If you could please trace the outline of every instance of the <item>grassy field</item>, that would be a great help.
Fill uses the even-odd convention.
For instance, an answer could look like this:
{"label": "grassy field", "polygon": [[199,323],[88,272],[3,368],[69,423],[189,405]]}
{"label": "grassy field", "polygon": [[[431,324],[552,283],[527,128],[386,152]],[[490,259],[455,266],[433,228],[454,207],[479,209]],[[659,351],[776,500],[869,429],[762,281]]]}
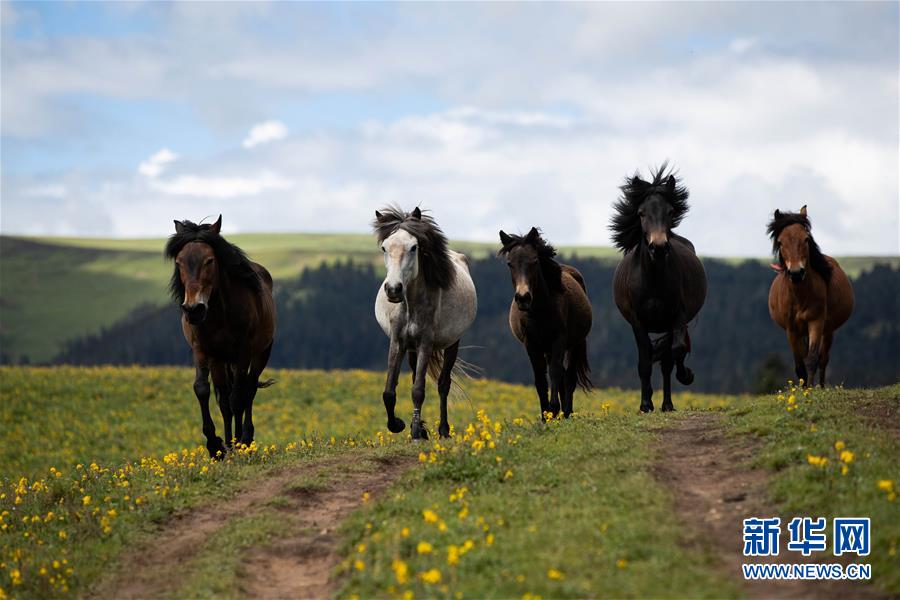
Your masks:
{"label": "grassy field", "polygon": [[[167,301],[166,286],[172,267],[161,258],[164,239],[43,238],[24,238],[0,236],[0,339],[4,352],[18,361],[22,356],[39,363],[52,359],[66,340],[98,331],[126,315],[141,303],[162,304]],[[305,267],[340,260],[352,260],[381,266],[381,259],[371,236],[350,234],[238,234],[227,237],[243,248],[255,260],[267,266],[277,280],[294,277]],[[855,274],[869,268],[877,261],[900,265],[900,257],[871,258],[854,257],[841,260],[848,272]],[[616,254],[610,247],[561,247],[563,255],[576,254],[581,257],[615,258]],[[490,256],[497,250],[494,244],[453,241],[453,247],[473,257]]]}
{"label": "grassy field", "polygon": [[[202,505],[290,468],[348,455],[356,465],[383,454],[410,456],[420,463],[377,500],[366,504],[344,523],[340,596],[491,597],[675,596],[728,597],[742,594],[702,548],[684,544],[684,527],[671,512],[670,492],[653,475],[656,442],[670,423],[697,410],[722,412],[730,435],[758,439],[757,464],[772,472],[770,494],[783,513],[866,516],[873,519],[873,564],[877,584],[894,593],[900,592],[895,554],[900,528],[896,501],[898,438],[882,425],[900,412],[900,385],[875,391],[786,391],[780,398],[678,394],[674,402],[680,413],[637,416],[637,393],[612,389],[576,398],[576,419],[540,424],[531,388],[486,381],[469,381],[466,397],[451,401],[452,440],[415,444],[385,431],[380,395],[384,375],[370,372],[272,371],[279,384],[260,393],[254,409],[258,445],[213,463],[206,457],[188,368],[0,368],[0,426],[6,434],[0,452],[0,588],[13,597],[41,597],[88,590],[108,579],[124,550],[153,537],[156,525],[176,511]],[[242,552],[282,536],[276,497],[268,506],[231,521],[198,551],[178,589],[195,597],[232,597]],[[399,389],[403,417],[409,412],[407,376]],[[432,424],[437,412],[432,388],[424,415]]]}

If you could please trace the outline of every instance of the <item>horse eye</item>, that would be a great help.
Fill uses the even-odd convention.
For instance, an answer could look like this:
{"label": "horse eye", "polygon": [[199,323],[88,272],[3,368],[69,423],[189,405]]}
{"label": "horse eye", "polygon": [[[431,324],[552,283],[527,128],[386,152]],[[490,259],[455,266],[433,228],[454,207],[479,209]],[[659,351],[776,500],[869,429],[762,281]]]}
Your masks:
{"label": "horse eye", "polygon": [[638,213],[639,217],[643,218],[645,215],[645,214],[643,210],[639,210]]}
{"label": "horse eye", "polygon": [[413,252],[417,251],[417,245],[413,245],[410,249],[411,252]]}
{"label": "horse eye", "polygon": [[212,264],[214,262],[214,258],[212,257],[208,258],[204,261],[204,266]]}
{"label": "horse eye", "polygon": [[386,252],[386,249],[383,245],[381,248],[382,252]]}
{"label": "horse eye", "polygon": [[512,265],[511,261],[507,261],[507,263],[506,263],[509,268],[512,268],[513,265]]}

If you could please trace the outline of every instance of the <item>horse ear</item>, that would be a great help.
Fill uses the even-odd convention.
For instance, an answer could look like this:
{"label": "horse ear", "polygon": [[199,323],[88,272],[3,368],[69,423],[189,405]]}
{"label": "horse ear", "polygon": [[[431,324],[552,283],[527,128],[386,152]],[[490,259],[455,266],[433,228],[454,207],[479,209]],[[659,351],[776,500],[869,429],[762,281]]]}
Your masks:
{"label": "horse ear", "polygon": [[220,214],[216,222],[211,225],[210,227],[210,231],[217,235],[220,233],[222,222],[222,215]]}
{"label": "horse ear", "polygon": [[776,209],[774,212],[774,218],[778,219],[779,218],[780,218],[782,214],[779,209]]}
{"label": "horse ear", "polygon": [[503,231],[501,230],[499,233],[500,238],[501,242],[504,247],[508,245],[512,240],[512,237],[507,234]]}
{"label": "horse ear", "polygon": [[381,221],[383,218],[383,216],[381,212],[377,210],[375,210],[375,217],[376,221]]}
{"label": "horse ear", "polygon": [[175,230],[177,234],[181,234],[186,232],[186,229],[182,221],[174,220],[175,228]]}
{"label": "horse ear", "polygon": [[676,187],[676,181],[675,176],[670,174],[668,178],[666,186],[669,192],[674,192]]}
{"label": "horse ear", "polygon": [[532,227],[529,232],[526,236],[526,241],[532,242],[537,240],[539,238],[540,234],[536,227]]}
{"label": "horse ear", "polygon": [[800,210],[800,215],[804,216],[805,218],[807,215],[807,205],[804,205]]}
{"label": "horse ear", "polygon": [[415,207],[412,212],[411,214],[414,219],[419,220],[421,219],[421,211],[419,207]]}

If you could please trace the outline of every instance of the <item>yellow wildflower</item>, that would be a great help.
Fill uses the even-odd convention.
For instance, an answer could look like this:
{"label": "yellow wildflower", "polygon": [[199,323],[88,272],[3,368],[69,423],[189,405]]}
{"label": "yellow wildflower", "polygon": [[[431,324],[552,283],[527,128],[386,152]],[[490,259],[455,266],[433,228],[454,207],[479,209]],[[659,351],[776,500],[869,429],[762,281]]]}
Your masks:
{"label": "yellow wildflower", "polygon": [[429,509],[425,509],[422,513],[423,514],[423,518],[426,522],[433,523],[437,522],[439,518],[437,514],[433,510]]}
{"label": "yellow wildflower", "polygon": [[565,574],[556,569],[552,568],[547,571],[547,577],[552,580],[561,580],[565,578]]}
{"label": "yellow wildflower", "polygon": [[441,582],[441,573],[437,568],[433,568],[429,570],[419,574],[419,578],[426,583],[432,584],[436,584]]}
{"label": "yellow wildflower", "polygon": [[408,568],[407,564],[403,561],[398,559],[394,559],[392,563],[392,568],[395,574],[395,578],[400,585],[407,583],[408,579]]}
{"label": "yellow wildflower", "polygon": [[836,450],[840,451],[845,449],[846,445],[843,441],[839,440],[840,441],[835,442],[834,446]]}
{"label": "yellow wildflower", "polygon": [[428,554],[432,552],[433,546],[428,542],[424,541],[420,541],[417,546],[417,554]]}

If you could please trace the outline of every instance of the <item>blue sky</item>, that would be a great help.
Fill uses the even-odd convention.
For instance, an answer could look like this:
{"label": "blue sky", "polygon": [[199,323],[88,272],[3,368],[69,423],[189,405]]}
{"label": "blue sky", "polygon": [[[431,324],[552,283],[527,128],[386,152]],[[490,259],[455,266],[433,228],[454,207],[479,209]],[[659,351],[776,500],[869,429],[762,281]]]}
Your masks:
{"label": "blue sky", "polygon": [[808,203],[819,244],[833,254],[898,254],[900,233],[898,214],[898,3],[575,3],[571,4],[159,3],[2,2],[2,233],[42,235],[165,236],[173,219],[225,214],[225,231],[365,231],[374,209],[387,203],[429,208],[452,238],[494,241],[498,229],[523,230],[537,224],[557,243],[606,245],[610,207],[624,176],[670,159],[692,192],[692,211],[680,229],[707,255],[750,256],[768,253],[764,224],[774,208],[793,209]]}

